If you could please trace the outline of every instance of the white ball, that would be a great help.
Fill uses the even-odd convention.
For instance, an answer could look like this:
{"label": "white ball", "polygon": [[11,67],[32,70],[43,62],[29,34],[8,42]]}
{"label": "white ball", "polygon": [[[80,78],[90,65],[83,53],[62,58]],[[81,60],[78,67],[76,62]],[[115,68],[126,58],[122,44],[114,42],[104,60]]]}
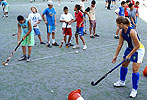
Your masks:
{"label": "white ball", "polygon": [[8,63],[5,63],[5,66],[8,66]]}
{"label": "white ball", "polygon": [[78,51],[76,51],[76,54],[78,54]]}
{"label": "white ball", "polygon": [[55,91],[51,90],[51,94],[52,93]]}

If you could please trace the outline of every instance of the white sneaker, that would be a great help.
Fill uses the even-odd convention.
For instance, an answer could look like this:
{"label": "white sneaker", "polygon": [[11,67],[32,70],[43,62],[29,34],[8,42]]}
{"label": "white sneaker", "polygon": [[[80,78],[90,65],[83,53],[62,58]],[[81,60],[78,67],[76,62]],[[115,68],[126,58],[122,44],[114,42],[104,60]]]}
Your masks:
{"label": "white sneaker", "polygon": [[87,48],[87,46],[85,44],[83,47],[83,50],[86,50]]}
{"label": "white sneaker", "polygon": [[120,80],[115,83],[114,84],[115,87],[121,87],[125,86],[125,82]]}
{"label": "white sneaker", "polygon": [[137,93],[137,90],[133,89],[132,90],[130,94],[131,99],[132,98],[136,97]]}
{"label": "white sneaker", "polygon": [[73,49],[75,49],[79,48],[79,45],[75,45],[74,47],[73,45]]}

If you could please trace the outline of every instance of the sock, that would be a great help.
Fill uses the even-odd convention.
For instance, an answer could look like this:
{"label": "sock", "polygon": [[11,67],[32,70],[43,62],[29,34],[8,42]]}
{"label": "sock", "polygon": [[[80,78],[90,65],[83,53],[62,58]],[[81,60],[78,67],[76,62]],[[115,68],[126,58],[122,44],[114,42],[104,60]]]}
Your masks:
{"label": "sock", "polygon": [[128,68],[124,68],[123,65],[120,69],[120,79],[121,81],[125,81],[126,76],[128,71]]}
{"label": "sock", "polygon": [[52,43],[54,44],[55,43],[55,39],[52,39]]}
{"label": "sock", "polygon": [[26,57],[26,54],[22,55],[25,57]]}
{"label": "sock", "polygon": [[132,73],[132,81],[133,89],[137,90],[138,86],[139,78],[139,72],[137,73]]}
{"label": "sock", "polygon": [[30,58],[30,55],[28,55],[28,58]]}

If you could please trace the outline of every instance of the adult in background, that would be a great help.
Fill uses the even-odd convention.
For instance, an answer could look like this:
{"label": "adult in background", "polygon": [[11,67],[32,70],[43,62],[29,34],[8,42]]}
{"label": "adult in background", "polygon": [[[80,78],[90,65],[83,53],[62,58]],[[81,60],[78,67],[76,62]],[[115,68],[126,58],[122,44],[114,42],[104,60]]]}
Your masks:
{"label": "adult in background", "polygon": [[111,4],[111,0],[108,0],[108,5],[107,9],[110,10],[112,10],[110,8]]}

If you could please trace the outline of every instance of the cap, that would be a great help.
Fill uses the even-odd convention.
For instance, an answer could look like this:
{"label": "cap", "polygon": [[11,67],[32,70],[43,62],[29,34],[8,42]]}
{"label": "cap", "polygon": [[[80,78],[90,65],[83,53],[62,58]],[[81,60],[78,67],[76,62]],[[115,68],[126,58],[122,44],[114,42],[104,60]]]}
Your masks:
{"label": "cap", "polygon": [[48,1],[47,4],[49,5],[53,5],[53,1]]}

